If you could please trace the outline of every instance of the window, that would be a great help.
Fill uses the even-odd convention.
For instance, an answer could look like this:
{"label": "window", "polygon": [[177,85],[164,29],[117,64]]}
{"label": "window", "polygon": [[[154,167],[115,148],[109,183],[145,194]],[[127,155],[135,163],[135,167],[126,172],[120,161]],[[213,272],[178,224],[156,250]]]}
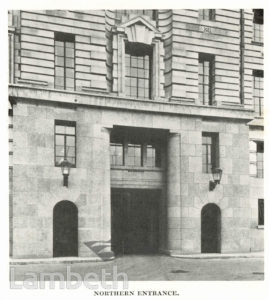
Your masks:
{"label": "window", "polygon": [[258,199],[258,224],[259,226],[263,226],[264,224],[264,199]]}
{"label": "window", "polygon": [[254,9],[253,12],[254,15],[253,20],[253,41],[259,43],[263,43],[263,9]]}
{"label": "window", "polygon": [[130,166],[142,166],[142,145],[138,144],[128,144],[127,161],[127,165]]}
{"label": "window", "polygon": [[162,159],[164,150],[161,145],[166,141],[166,137],[167,133],[166,130],[152,130],[145,128],[128,128],[124,126],[114,126],[111,132],[110,137],[110,158],[111,166],[135,167],[156,168],[160,168],[164,165]]}
{"label": "window", "polygon": [[128,16],[133,14],[134,15],[145,15],[149,16],[152,20],[156,20],[157,18],[157,11],[155,10],[116,10],[116,19],[121,20],[121,17],[124,16]]}
{"label": "window", "polygon": [[9,83],[13,83],[14,81],[14,35],[13,33],[9,33],[8,35],[9,51],[8,60],[9,58]]}
{"label": "window", "polygon": [[213,85],[214,67],[213,69],[214,56],[200,53],[199,56],[199,98],[203,105],[212,105],[213,103]]}
{"label": "window", "polygon": [[255,113],[259,116],[263,116],[263,108],[264,104],[263,95],[263,71],[261,70],[253,70],[253,93],[254,109]]}
{"label": "window", "polygon": [[113,139],[110,144],[110,150],[111,166],[126,166],[143,167],[141,166],[153,168],[158,167],[156,168],[161,168],[162,164],[161,152],[161,148],[160,144],[153,142],[146,143],[141,141],[141,143],[136,140],[127,141],[127,138],[125,141],[117,142]]}
{"label": "window", "polygon": [[71,90],[75,90],[75,43],[74,36],[69,34],[55,33],[55,88],[60,89]]}
{"label": "window", "polygon": [[146,165],[150,167],[161,167],[161,157],[160,146],[158,145],[148,144],[146,147],[146,157],[147,157],[146,161]]}
{"label": "window", "polygon": [[257,177],[259,178],[263,178],[264,176],[264,172],[263,168],[264,162],[264,143],[262,142],[257,142]]}
{"label": "window", "polygon": [[124,162],[123,159],[123,144],[121,143],[110,143],[110,151],[111,161],[111,165],[118,166],[122,166]]}
{"label": "window", "polygon": [[202,133],[202,167],[203,173],[211,173],[212,168],[214,168],[218,167],[218,134],[214,133]]}
{"label": "window", "polygon": [[264,142],[260,141],[250,141],[249,145],[250,151],[250,174],[252,177],[263,178],[264,176],[264,172],[263,168],[264,162]]}
{"label": "window", "polygon": [[60,166],[60,163],[65,159],[67,159],[71,164],[71,166],[75,167],[76,163],[76,123],[71,121],[64,121],[56,120],[55,123],[55,166]]}
{"label": "window", "polygon": [[215,9],[203,9],[199,10],[199,18],[203,20],[208,20],[210,21],[215,20]]}
{"label": "window", "polygon": [[131,97],[142,98],[150,98],[151,94],[151,75],[152,53],[152,47],[144,44],[136,43],[125,43],[125,83],[126,95]]}

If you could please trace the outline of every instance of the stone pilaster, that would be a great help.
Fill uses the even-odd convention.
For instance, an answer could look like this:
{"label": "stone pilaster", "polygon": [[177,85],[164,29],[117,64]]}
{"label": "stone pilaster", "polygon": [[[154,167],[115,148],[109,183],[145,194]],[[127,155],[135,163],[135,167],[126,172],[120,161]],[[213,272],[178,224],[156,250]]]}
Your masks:
{"label": "stone pilaster", "polygon": [[103,175],[104,173],[103,182],[103,196],[101,210],[102,208],[102,238],[104,242],[104,258],[112,258],[115,256],[111,250],[111,195],[110,172],[110,136],[111,128],[107,127],[102,127],[101,132],[102,130],[103,144],[103,166],[104,170]]}
{"label": "stone pilaster", "polygon": [[180,141],[181,135],[177,132],[171,132],[168,138],[167,161],[167,251],[170,255],[175,252],[180,252],[181,246],[181,210],[180,187]]}

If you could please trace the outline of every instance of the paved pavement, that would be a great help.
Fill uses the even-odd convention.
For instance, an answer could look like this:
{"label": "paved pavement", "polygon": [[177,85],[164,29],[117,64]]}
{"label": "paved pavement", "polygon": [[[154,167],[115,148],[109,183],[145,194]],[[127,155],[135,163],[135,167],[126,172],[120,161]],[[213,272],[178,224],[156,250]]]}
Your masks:
{"label": "paved pavement", "polygon": [[102,269],[111,274],[107,275],[106,280],[112,280],[113,268],[115,273],[115,266],[118,274],[122,272],[126,273],[129,281],[136,281],[173,280],[179,281],[184,280],[239,280],[264,280],[264,263],[262,257],[238,258],[208,258],[201,259],[189,258],[180,258],[158,255],[145,256],[141,255],[130,255],[119,257],[112,261],[102,262],[84,262],[62,263],[47,263],[37,264],[11,265],[14,280],[22,280],[27,279],[30,275],[26,272],[35,272],[39,278],[39,272],[59,272],[64,275],[65,279],[67,275],[67,266],[71,272],[77,272],[84,278],[87,273],[93,273],[97,274],[99,280],[101,280]]}

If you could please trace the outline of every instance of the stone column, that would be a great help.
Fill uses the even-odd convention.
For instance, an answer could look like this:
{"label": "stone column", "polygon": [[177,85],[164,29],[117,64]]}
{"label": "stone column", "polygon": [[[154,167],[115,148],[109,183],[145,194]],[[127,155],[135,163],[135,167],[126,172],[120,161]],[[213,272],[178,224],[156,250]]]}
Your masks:
{"label": "stone column", "polygon": [[103,127],[101,131],[102,131],[103,143],[103,184],[102,191],[103,189],[102,206],[101,208],[102,212],[102,239],[104,242],[104,259],[114,258],[114,254],[111,250],[111,199],[110,166],[110,133],[112,128],[107,127]]}
{"label": "stone column", "polygon": [[181,248],[181,210],[180,187],[180,134],[177,132],[171,132],[168,138],[167,161],[167,252],[170,254],[177,252],[179,253]]}

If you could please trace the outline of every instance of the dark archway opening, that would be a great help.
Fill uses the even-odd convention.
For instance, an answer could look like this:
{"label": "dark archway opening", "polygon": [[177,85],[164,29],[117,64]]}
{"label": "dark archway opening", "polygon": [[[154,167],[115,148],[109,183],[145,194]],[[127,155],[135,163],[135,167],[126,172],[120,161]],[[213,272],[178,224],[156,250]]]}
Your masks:
{"label": "dark archway opening", "polygon": [[158,253],[159,247],[159,211],[160,191],[158,190],[132,189],[112,189],[112,249],[116,255],[133,254],[153,254]]}
{"label": "dark archway opening", "polygon": [[201,252],[204,253],[220,253],[221,251],[221,213],[220,208],[215,204],[211,203],[204,206],[201,213]]}
{"label": "dark archway opening", "polygon": [[63,200],[56,204],[53,210],[53,257],[61,257],[74,256],[78,256],[78,210],[75,204],[67,200]]}

